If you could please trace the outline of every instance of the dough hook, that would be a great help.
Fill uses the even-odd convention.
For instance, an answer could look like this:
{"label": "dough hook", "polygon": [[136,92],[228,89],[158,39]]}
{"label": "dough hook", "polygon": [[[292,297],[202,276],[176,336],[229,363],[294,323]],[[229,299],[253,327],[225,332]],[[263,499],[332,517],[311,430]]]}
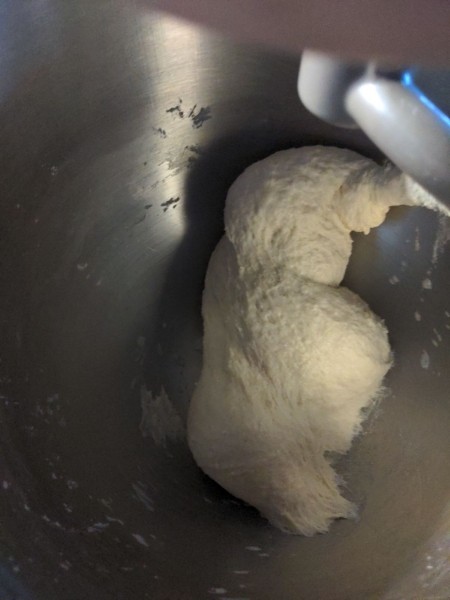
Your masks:
{"label": "dough hook", "polygon": [[342,127],[360,127],[393,163],[439,200],[450,206],[450,119],[416,84],[413,69],[385,69],[374,63],[351,63],[324,53],[306,50],[302,57],[298,83],[298,92],[303,103],[312,113],[326,121]]}

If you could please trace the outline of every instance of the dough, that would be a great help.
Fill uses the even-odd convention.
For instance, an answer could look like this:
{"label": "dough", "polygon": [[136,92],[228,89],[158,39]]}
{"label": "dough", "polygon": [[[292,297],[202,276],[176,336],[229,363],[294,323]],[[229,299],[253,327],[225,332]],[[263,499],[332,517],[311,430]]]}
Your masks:
{"label": "dough", "polygon": [[404,192],[404,181],[397,170],[379,165],[349,150],[317,146],[281,151],[249,167],[230,188],[225,207],[225,234],[212,255],[208,269],[203,299],[204,337],[204,359],[202,373],[191,402],[188,421],[188,441],[195,459],[202,470],[235,496],[256,507],[274,525],[286,531],[307,535],[327,531],[333,519],[354,516],[357,508],[340,494],[338,477],[330,464],[330,455],[347,452],[355,435],[359,433],[365,411],[378,396],[383,378],[393,362],[386,327],[361,298],[340,285],[352,250],[351,230],[366,232],[382,223],[391,205],[409,203]]}

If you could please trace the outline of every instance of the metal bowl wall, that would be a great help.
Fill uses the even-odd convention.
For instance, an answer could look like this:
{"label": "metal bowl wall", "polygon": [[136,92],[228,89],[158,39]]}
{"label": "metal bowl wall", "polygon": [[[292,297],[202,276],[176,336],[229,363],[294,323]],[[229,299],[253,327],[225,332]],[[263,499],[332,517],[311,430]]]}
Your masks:
{"label": "metal bowl wall", "polygon": [[286,535],[272,528],[251,509],[233,499],[200,473],[190,455],[185,440],[143,435],[141,399],[166,392],[171,405],[183,422],[201,364],[201,290],[208,259],[223,230],[222,208],[229,183],[249,164],[279,149],[312,143],[338,144],[378,157],[364,135],[327,126],[305,112],[296,96],[297,59],[239,45],[151,11],[135,1],[4,2],[0,10],[0,536],[0,589],[2,598],[65,599],[239,600],[406,600],[450,597],[450,367],[450,255],[444,247],[449,236],[446,223],[424,209],[395,209],[385,224],[367,236],[357,236],[346,280],[387,322],[397,362],[387,381],[388,393],[340,469],[361,509],[359,522],[335,522],[329,534],[306,538]]}

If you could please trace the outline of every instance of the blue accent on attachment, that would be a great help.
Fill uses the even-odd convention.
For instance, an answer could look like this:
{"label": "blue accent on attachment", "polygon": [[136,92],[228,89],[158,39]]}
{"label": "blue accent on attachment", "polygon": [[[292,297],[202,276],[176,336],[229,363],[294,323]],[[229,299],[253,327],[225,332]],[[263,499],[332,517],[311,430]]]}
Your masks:
{"label": "blue accent on attachment", "polygon": [[411,90],[420,101],[441,121],[450,129],[450,117],[441,110],[415,85],[412,73],[410,71],[406,71],[402,74],[401,81],[403,86]]}

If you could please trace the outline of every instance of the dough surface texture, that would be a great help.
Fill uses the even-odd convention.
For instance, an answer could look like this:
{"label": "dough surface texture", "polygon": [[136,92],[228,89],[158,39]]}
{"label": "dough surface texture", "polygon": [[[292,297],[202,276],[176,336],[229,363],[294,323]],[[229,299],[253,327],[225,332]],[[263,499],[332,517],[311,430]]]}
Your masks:
{"label": "dough surface texture", "polygon": [[257,508],[273,525],[287,532],[309,535],[327,531],[333,519],[354,517],[357,507],[341,495],[339,480],[330,462],[330,455],[345,454],[360,431],[365,412],[379,395],[382,382],[393,361],[386,327],[361,298],[341,285],[352,250],[351,231],[367,232],[382,223],[390,206],[410,203],[406,198],[403,179],[395,169],[381,166],[349,150],[317,146],[281,151],[249,167],[230,187],[225,207],[225,233],[210,259],[203,298],[204,340],[203,370],[189,407],[188,440],[195,459],[200,468],[229,492]]}

